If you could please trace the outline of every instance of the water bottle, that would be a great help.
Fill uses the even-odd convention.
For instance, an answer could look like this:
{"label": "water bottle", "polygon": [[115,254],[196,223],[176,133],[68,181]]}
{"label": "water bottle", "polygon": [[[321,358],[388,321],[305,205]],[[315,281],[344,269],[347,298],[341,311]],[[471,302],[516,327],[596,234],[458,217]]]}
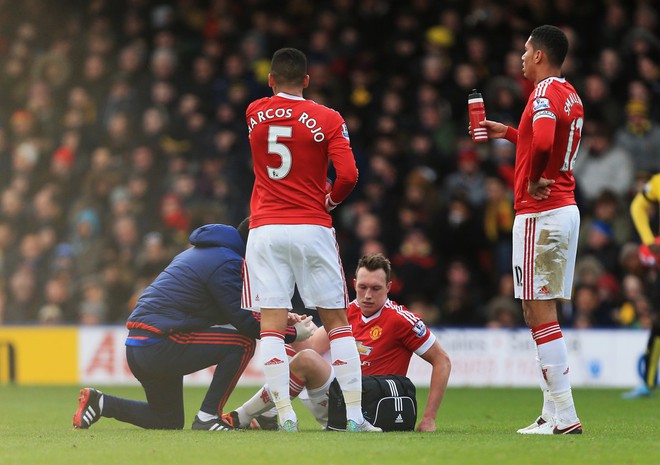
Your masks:
{"label": "water bottle", "polygon": [[482,95],[474,88],[468,97],[468,110],[472,135],[472,140],[476,143],[486,142],[488,140],[487,129],[479,125],[480,122],[485,120],[486,118],[484,102]]}

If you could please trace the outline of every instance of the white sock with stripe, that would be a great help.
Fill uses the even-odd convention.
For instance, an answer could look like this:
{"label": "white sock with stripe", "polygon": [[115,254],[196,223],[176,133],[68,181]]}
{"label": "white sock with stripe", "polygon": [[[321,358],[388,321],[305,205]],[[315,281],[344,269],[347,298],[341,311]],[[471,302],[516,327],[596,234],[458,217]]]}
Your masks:
{"label": "white sock with stripe", "polygon": [[[270,396],[268,384],[265,384],[260,390],[247,401],[235,410],[238,416],[240,425],[245,426],[249,425],[252,419],[267,412],[272,409],[275,405]],[[289,387],[289,394],[291,399],[296,398],[304,388],[304,382],[297,377],[292,372]]]}
{"label": "white sock with stripe", "polygon": [[562,423],[571,424],[578,422],[570,384],[567,348],[558,322],[554,321],[543,325],[538,326],[532,329],[532,336],[536,342],[543,376],[548,386],[549,393],[555,405],[555,415]]}
{"label": "white sock with stripe", "polygon": [[240,426],[247,426],[253,418],[269,410],[275,405],[270,396],[269,391],[268,384],[265,384],[260,390],[242,405],[236,409],[239,419]]}
{"label": "white sock with stripe", "polygon": [[297,421],[295,412],[292,407],[289,395],[289,360],[286,351],[284,341],[284,333],[276,331],[262,331],[260,348],[264,369],[264,373],[269,389],[270,396],[277,408],[280,424],[288,420]]}
{"label": "white sock with stripe", "polygon": [[330,343],[332,365],[335,371],[336,378],[342,390],[346,405],[347,415],[347,420],[352,420],[359,424],[364,421],[361,406],[362,385],[360,360],[352,330],[350,326],[340,326],[328,332]]}

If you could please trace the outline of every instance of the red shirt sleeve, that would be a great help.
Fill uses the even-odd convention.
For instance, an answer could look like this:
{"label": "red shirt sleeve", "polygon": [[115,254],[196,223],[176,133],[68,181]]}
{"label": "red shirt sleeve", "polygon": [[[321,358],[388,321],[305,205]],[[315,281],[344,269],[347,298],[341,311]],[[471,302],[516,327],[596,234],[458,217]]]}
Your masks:
{"label": "red shirt sleeve", "polygon": [[554,139],[556,123],[555,119],[548,117],[535,118],[533,125],[531,160],[529,178],[533,183],[539,180],[546,168],[554,143]]}
{"label": "red shirt sleeve", "polygon": [[330,196],[332,201],[337,204],[345,200],[355,187],[358,177],[358,172],[350,143],[348,132],[346,125],[337,113],[337,120],[338,124],[329,141],[328,146],[328,155],[333,164],[336,174],[336,178]]}
{"label": "red shirt sleeve", "polygon": [[402,306],[398,313],[400,321],[398,325],[399,333],[399,339],[402,343],[404,347],[413,352],[420,348],[429,338],[431,333],[419,316],[411,312]]}
{"label": "red shirt sleeve", "polygon": [[507,129],[505,135],[505,139],[514,144],[517,144],[518,138],[518,133],[517,129],[507,126]]}

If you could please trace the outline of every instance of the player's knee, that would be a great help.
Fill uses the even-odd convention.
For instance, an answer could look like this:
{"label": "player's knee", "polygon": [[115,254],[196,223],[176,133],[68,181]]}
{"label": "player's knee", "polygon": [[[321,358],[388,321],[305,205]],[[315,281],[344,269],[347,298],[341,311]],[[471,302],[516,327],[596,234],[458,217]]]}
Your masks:
{"label": "player's knee", "polygon": [[158,420],[157,424],[156,429],[171,430],[180,430],[184,428],[185,420],[183,415],[162,415]]}
{"label": "player's knee", "polygon": [[290,369],[298,376],[305,376],[319,364],[322,359],[318,353],[311,349],[304,349],[298,353],[290,360]]}

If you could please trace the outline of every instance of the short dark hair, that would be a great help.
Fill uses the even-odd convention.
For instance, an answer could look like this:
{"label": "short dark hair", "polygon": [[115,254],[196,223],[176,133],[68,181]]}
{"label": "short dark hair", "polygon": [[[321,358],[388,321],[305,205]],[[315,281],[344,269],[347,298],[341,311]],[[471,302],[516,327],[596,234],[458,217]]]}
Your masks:
{"label": "short dark hair", "polygon": [[389,282],[391,279],[391,264],[390,260],[380,253],[366,255],[360,258],[356,270],[356,276],[360,268],[365,268],[370,271],[376,271],[381,268],[385,273],[386,277],[386,282]]}
{"label": "short dark hair", "polygon": [[567,36],[562,30],[555,26],[549,25],[544,25],[538,27],[533,30],[530,36],[530,42],[535,50],[543,50],[548,57],[550,64],[554,66],[561,67],[567,54],[569,45]]}
{"label": "short dark hair", "polygon": [[305,54],[299,50],[294,48],[282,48],[275,52],[272,59],[270,73],[278,84],[302,84],[307,74],[307,60]]}
{"label": "short dark hair", "polygon": [[244,243],[246,244],[247,242],[248,237],[249,233],[249,221],[250,217],[249,216],[242,220],[241,223],[237,226],[236,230],[237,229]]}

